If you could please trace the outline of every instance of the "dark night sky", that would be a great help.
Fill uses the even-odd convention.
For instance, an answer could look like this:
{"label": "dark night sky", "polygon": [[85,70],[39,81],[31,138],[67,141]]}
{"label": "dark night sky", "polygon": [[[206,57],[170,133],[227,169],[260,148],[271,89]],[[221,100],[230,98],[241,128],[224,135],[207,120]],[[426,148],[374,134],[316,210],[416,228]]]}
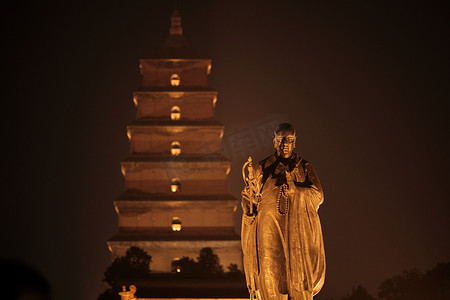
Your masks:
{"label": "dark night sky", "polygon": [[[449,82],[448,11],[443,2],[385,1],[280,1],[276,2],[250,1],[179,1],[185,36],[193,47],[214,60],[210,83],[219,93],[216,116],[226,127],[225,141],[240,132],[250,133],[249,140],[255,142],[251,130],[271,120],[281,119],[295,125],[299,136],[297,151],[313,164],[324,186],[325,202],[319,211],[323,228],[328,268],[325,286],[319,297],[333,296],[337,298],[351,291],[352,285],[363,284],[375,295],[381,281],[408,268],[429,269],[437,263],[450,261],[448,180],[449,176]],[[117,220],[112,201],[124,191],[119,162],[129,153],[125,127],[135,116],[131,93],[140,86],[138,60],[160,44],[167,35],[173,1],[132,0],[128,1],[56,2],[20,2],[2,10],[2,103],[5,153],[1,256],[19,258],[36,266],[51,281],[56,299],[93,299],[100,291],[102,274],[110,260],[106,240],[117,231]],[[225,152],[233,161],[228,190],[237,197],[242,187],[240,169],[248,154],[224,143]],[[270,143],[252,149],[255,160],[271,155]]]}

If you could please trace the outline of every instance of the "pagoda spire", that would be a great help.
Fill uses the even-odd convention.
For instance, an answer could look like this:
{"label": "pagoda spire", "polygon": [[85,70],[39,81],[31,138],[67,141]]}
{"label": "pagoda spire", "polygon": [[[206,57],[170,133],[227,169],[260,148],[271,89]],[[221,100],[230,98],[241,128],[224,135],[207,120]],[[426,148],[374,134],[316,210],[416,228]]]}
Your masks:
{"label": "pagoda spire", "polygon": [[180,15],[177,10],[178,9],[175,9],[171,17],[170,34],[171,35],[182,35],[183,30],[182,29],[181,23],[181,19]]}

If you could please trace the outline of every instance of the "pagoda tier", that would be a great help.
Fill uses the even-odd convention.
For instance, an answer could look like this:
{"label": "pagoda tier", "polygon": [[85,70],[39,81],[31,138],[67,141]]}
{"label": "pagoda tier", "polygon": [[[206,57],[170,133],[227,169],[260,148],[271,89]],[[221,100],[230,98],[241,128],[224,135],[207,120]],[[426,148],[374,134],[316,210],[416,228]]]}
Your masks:
{"label": "pagoda tier", "polygon": [[200,249],[208,247],[212,249],[219,256],[221,264],[225,267],[233,263],[241,266],[240,262],[242,254],[240,248],[240,240],[238,237],[231,240],[224,240],[221,235],[216,232],[216,236],[215,240],[211,239],[197,240],[167,240],[163,241],[157,240],[145,240],[145,236],[134,238],[130,238],[130,235],[127,236],[119,233],[107,242],[112,252],[112,258],[114,259],[119,256],[124,256],[128,248],[132,246],[140,247],[152,255],[151,271],[155,273],[165,273],[173,271],[173,262],[183,257],[187,257],[194,258],[198,257]]}
{"label": "pagoda tier", "polygon": [[[152,262],[152,271],[157,272],[167,272],[171,270],[173,260],[185,256],[194,258],[198,256],[199,249],[206,247],[213,248],[224,266],[234,263],[239,263],[241,254],[239,236],[235,233],[233,218],[229,218],[237,208],[235,199],[230,195],[204,195],[183,197],[177,194],[176,199],[167,195],[147,195],[131,192],[120,197],[115,203],[116,209],[119,215],[119,232],[108,241],[109,246],[114,249],[113,255],[117,257],[125,254],[127,248],[133,245],[143,248],[156,259]],[[174,216],[183,221],[183,228],[179,231],[173,231],[171,227]],[[200,198],[207,200],[193,200]]]}
{"label": "pagoda tier", "polygon": [[230,169],[230,162],[225,160],[222,156],[212,156],[189,160],[184,157],[165,157],[159,160],[155,157],[147,156],[133,156],[136,160],[129,160],[122,162],[122,169],[125,179],[125,190],[138,190],[147,193],[172,193],[172,181],[177,180],[179,186],[175,192],[182,194],[223,194],[227,192],[226,181],[226,177]]}
{"label": "pagoda tier", "polygon": [[178,232],[175,232],[176,236],[180,236],[186,230],[190,230],[190,228],[203,228],[207,227],[216,228],[224,228],[228,229],[234,227],[233,219],[229,219],[229,215],[236,210],[236,202],[231,196],[226,200],[143,200],[137,201],[123,200],[115,202],[117,212],[120,216],[119,223],[119,229],[127,228],[131,231],[148,230],[152,228],[166,228],[160,232],[165,236],[167,232],[171,232],[171,224],[174,214],[183,221],[183,229]]}
{"label": "pagoda tier", "polygon": [[137,119],[152,117],[150,118],[160,118],[164,120],[170,120],[172,108],[176,107],[183,108],[180,112],[180,118],[183,120],[195,120],[214,119],[214,109],[217,98],[217,92],[211,89],[203,91],[195,90],[187,90],[183,87],[172,87],[171,91],[166,88],[155,91],[150,91],[148,90],[135,92],[133,98],[137,111]]}
{"label": "pagoda tier", "polygon": [[[230,214],[236,210],[236,202],[230,197],[226,200],[149,200],[132,201],[128,200],[116,201],[116,210],[120,216],[119,223],[119,231],[132,232],[144,232],[149,236],[172,239],[172,237],[177,236],[183,237],[187,233],[191,236],[195,236],[201,240],[202,232],[195,232],[191,229],[199,228],[203,228],[204,232],[222,232],[224,230],[228,231],[235,226],[233,220],[229,218]],[[183,221],[183,228],[179,231],[173,231],[171,226],[174,215]],[[236,236],[233,232],[232,236]]]}
{"label": "pagoda tier", "polygon": [[127,132],[130,142],[130,153],[172,154],[171,150],[175,142],[179,143],[180,154],[202,154],[221,153],[221,142],[223,134],[223,126],[219,123],[213,120],[209,121],[189,121],[180,120],[176,121],[160,119],[139,119],[127,126]]}
{"label": "pagoda tier", "polygon": [[207,76],[209,75],[211,68],[211,59],[141,59],[140,62],[141,73],[143,77],[143,88],[150,87],[164,87],[168,85],[167,79],[171,77],[173,74],[177,74],[181,78],[180,82],[183,86],[196,87],[208,87]]}

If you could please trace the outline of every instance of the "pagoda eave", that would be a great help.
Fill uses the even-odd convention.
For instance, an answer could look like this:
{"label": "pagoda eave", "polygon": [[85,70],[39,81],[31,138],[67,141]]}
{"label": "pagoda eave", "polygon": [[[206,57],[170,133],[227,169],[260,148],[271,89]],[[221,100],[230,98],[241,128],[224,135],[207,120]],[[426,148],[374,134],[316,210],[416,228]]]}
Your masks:
{"label": "pagoda eave", "polygon": [[218,93],[216,89],[210,88],[206,88],[202,87],[201,90],[195,90],[188,88],[179,87],[165,88],[149,88],[141,89],[132,93],[134,96],[145,95],[168,95],[174,98],[179,98],[185,95],[183,94],[190,95],[212,95],[216,96]]}
{"label": "pagoda eave", "polygon": [[179,170],[181,168],[188,170],[195,171],[204,171],[208,170],[215,169],[220,173],[224,172],[224,173],[228,174],[231,163],[230,161],[223,159],[225,160],[213,160],[191,161],[122,161],[121,164],[123,172],[132,170],[136,171],[140,170],[153,169],[158,170],[162,168],[175,170]]}
{"label": "pagoda eave", "polygon": [[201,243],[206,241],[211,242],[215,242],[219,246],[223,246],[224,243],[231,241],[240,242],[240,236],[235,233],[234,234],[220,235],[208,236],[203,234],[192,236],[179,234],[182,232],[174,232],[174,236],[157,236],[147,235],[140,233],[118,233],[109,239],[107,243],[116,242],[142,242],[144,243],[149,242],[157,244],[164,245],[164,242],[168,242],[175,245],[184,244],[189,244],[192,246],[197,247],[194,243]]}
{"label": "pagoda eave", "polygon": [[178,200],[160,201],[162,200],[144,201],[121,200],[114,202],[115,208],[119,215],[126,216],[133,216],[141,214],[157,209],[184,209],[184,208],[188,209],[194,207],[197,209],[210,209],[212,202],[216,210],[224,210],[235,211],[237,208],[237,200]]}
{"label": "pagoda eave", "polygon": [[225,127],[221,123],[213,119],[205,120],[179,120],[175,121],[166,119],[163,120],[146,118],[147,119],[142,119],[136,120],[127,125],[127,129],[131,130],[137,128],[147,127],[151,127],[157,129],[164,129],[171,130],[202,127],[200,128],[211,129],[211,128],[218,129],[222,129]]}
{"label": "pagoda eave", "polygon": [[168,93],[171,92],[190,92],[194,93],[209,92],[218,92],[214,88],[207,86],[158,86],[154,86],[150,87],[143,87],[136,91],[135,93],[156,92]]}
{"label": "pagoda eave", "polygon": [[217,155],[186,155],[182,154],[175,156],[162,154],[162,155],[135,154],[131,154],[125,158],[122,162],[123,163],[135,162],[136,163],[156,162],[161,163],[196,163],[215,162],[213,163],[222,162],[227,162],[225,163],[231,162],[224,156],[219,154]]}
{"label": "pagoda eave", "polygon": [[124,193],[116,199],[115,203],[118,203],[122,201],[151,202],[156,201],[156,202],[160,201],[166,203],[174,201],[177,202],[190,201],[209,202],[208,207],[212,201],[230,201],[235,202],[236,198],[230,194],[210,194],[212,195],[204,194],[193,195],[177,194],[156,194],[144,193],[138,190],[134,191],[131,190]]}
{"label": "pagoda eave", "polygon": [[195,57],[167,57],[169,56],[164,57],[163,55],[159,56],[159,57],[155,55],[154,57],[150,57],[139,59],[140,64],[141,63],[150,62],[163,63],[168,62],[166,63],[177,62],[185,62],[194,63],[198,62],[203,63],[207,63],[211,64],[212,60],[211,58]]}

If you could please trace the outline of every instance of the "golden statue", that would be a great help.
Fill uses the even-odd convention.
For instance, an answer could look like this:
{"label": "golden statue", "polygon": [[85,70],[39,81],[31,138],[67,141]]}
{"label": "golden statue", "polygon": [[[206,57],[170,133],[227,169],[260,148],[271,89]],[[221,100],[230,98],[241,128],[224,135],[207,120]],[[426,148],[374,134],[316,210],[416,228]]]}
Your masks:
{"label": "golden statue", "polygon": [[242,193],[243,218],[242,223],[242,243],[245,274],[248,288],[252,299],[259,299],[266,300],[279,299],[312,300],[313,296],[318,293],[324,284],[325,270],[325,258],[321,226],[317,211],[324,198],[320,182],[311,164],[293,152],[295,147],[296,133],[292,125],[285,123],[281,123],[274,132],[274,145],[276,152],[253,167],[251,156],[242,169],[245,183],[245,188]]}

